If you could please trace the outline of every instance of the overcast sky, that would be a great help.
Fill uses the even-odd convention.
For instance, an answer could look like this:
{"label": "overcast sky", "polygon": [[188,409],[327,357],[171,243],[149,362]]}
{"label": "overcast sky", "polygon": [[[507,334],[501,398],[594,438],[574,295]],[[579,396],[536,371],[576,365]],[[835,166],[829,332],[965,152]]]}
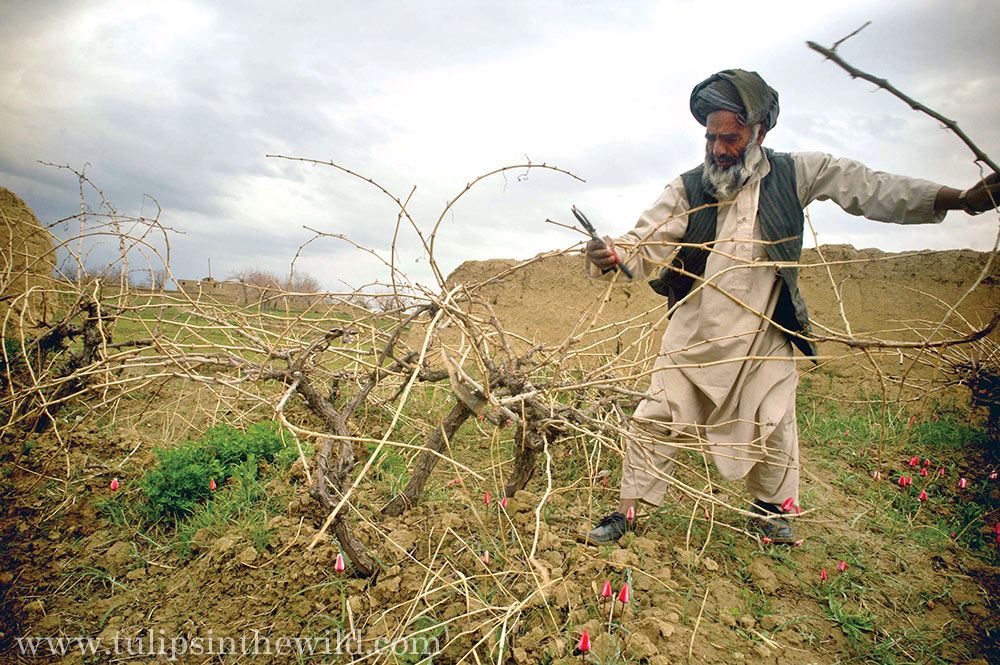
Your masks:
{"label": "overcast sky", "polygon": [[[1000,12],[993,0],[786,2],[461,1],[143,2],[7,0],[0,11],[0,128],[0,183],[24,198],[45,224],[79,211],[78,185],[71,173],[40,164],[45,161],[84,169],[122,214],[150,214],[149,195],[162,207],[161,221],[180,232],[171,238],[173,275],[182,278],[217,277],[254,265],[285,275],[299,247],[314,235],[303,227],[343,236],[388,258],[399,208],[375,187],[336,169],[265,157],[268,153],[331,161],[377,182],[401,200],[413,193],[408,209],[427,234],[445,206],[471,179],[497,168],[526,162],[559,166],[586,181],[539,169],[482,180],[444,219],[436,237],[435,257],[445,275],[467,259],[522,258],[571,246],[580,236],[544,222],[547,218],[571,224],[570,205],[581,207],[610,236],[625,232],[672,178],[701,161],[704,131],[688,113],[690,88],[716,70],[737,67],[758,71],[781,95],[781,117],[764,144],[779,150],[818,150],[861,160],[875,169],[905,173],[964,188],[978,176],[971,154],[951,133],[888,94],[850,76],[805,46],[806,39],[829,45],[869,20],[872,25],[839,47],[843,57],[955,120],[994,159],[1000,158],[997,110],[1000,106]],[[820,241],[891,250],[965,248],[990,250],[997,231],[996,215],[949,214],[942,226],[901,227],[852,218],[828,202],[809,208]],[[307,245],[296,265],[333,290],[389,278],[382,264],[340,239],[324,238]],[[397,241],[398,265],[413,281],[434,285],[424,253],[413,231],[404,227]]]}

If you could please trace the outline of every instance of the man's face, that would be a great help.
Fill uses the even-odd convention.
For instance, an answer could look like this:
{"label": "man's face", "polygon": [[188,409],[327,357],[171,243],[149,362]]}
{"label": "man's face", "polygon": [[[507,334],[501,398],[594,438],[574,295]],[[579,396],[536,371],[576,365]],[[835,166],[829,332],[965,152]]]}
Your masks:
{"label": "man's face", "polygon": [[[742,125],[734,112],[721,110],[710,113],[706,119],[706,151],[712,158],[717,167],[724,170],[729,168],[742,161],[746,150],[750,142],[752,133],[751,127]],[[759,136],[757,143],[761,142],[764,136]]]}

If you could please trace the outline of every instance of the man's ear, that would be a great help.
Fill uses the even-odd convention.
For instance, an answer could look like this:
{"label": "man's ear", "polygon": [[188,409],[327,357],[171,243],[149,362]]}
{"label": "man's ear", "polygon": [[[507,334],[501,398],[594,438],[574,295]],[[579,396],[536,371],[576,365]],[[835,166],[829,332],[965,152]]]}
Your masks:
{"label": "man's ear", "polygon": [[762,125],[761,125],[758,136],[756,142],[758,146],[761,145],[766,135],[768,130]]}

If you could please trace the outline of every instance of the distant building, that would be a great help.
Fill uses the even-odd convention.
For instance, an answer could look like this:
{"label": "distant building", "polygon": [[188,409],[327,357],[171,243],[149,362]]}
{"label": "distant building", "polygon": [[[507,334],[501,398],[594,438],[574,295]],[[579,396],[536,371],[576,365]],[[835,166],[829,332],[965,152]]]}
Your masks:
{"label": "distant building", "polygon": [[194,300],[200,300],[205,299],[236,304],[245,306],[259,303],[264,307],[273,308],[285,305],[285,297],[278,284],[261,286],[240,281],[218,281],[210,277],[206,277],[199,280],[183,279],[176,279],[178,289]]}

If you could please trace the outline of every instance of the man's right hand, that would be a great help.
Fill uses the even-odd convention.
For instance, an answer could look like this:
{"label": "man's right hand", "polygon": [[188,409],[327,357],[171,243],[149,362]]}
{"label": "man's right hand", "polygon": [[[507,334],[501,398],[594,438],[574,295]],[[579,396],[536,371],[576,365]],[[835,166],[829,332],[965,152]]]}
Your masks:
{"label": "man's right hand", "polygon": [[594,240],[587,241],[586,250],[586,257],[593,265],[603,272],[608,271],[618,264],[617,256],[614,250],[614,243],[610,237],[604,236],[604,245]]}

